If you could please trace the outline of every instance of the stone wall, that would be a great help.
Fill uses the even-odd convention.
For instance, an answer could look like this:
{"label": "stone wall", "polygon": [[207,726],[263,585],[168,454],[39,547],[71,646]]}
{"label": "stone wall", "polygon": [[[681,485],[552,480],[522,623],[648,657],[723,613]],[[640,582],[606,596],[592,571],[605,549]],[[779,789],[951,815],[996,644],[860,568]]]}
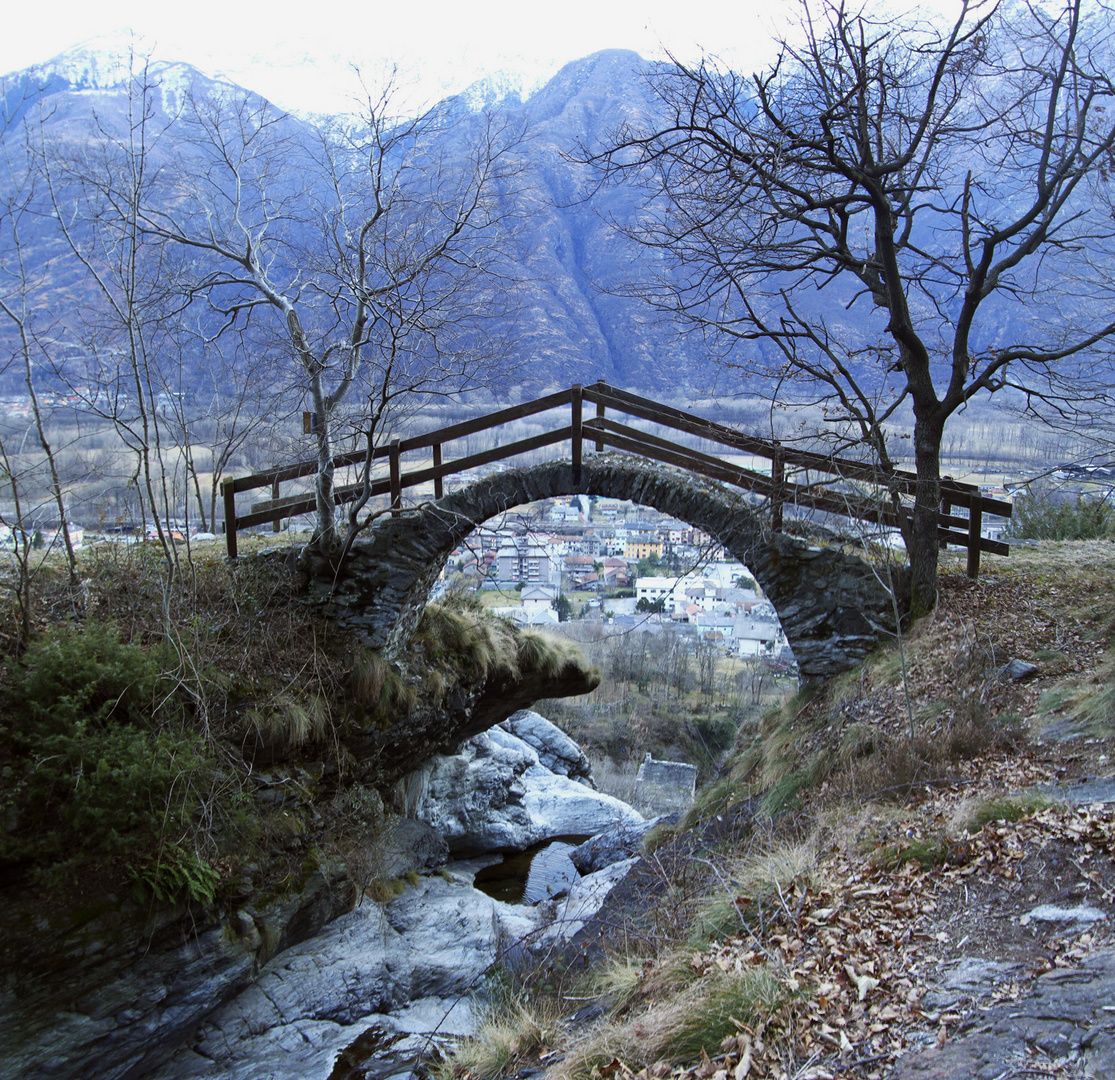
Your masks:
{"label": "stone wall", "polygon": [[697,767],[687,763],[652,759],[649,753],[638,769],[632,803],[643,814],[667,814],[686,810],[694,801],[696,789]]}

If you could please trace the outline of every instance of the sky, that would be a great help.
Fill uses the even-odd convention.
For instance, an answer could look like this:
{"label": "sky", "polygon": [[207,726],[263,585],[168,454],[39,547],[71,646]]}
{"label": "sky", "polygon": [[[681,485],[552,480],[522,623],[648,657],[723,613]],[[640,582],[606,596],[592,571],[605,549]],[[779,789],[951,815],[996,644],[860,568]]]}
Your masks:
{"label": "sky", "polygon": [[749,71],[762,64],[770,53],[774,11],[794,6],[755,0],[563,0],[548,6],[516,0],[389,0],[267,0],[192,0],[169,3],[164,0],[52,0],[48,3],[23,3],[6,17],[0,44],[0,73],[12,72],[39,63],[89,39],[130,29],[152,45],[155,56],[191,62],[210,74],[222,74],[286,107],[322,112],[343,110],[356,92],[352,64],[360,66],[370,81],[388,64],[397,64],[402,78],[430,103],[460,90],[489,72],[510,69],[525,76],[526,83],[541,84],[564,63],[603,48],[629,48],[649,59],[662,58],[667,50],[682,59],[693,59],[702,52],[714,53]]}

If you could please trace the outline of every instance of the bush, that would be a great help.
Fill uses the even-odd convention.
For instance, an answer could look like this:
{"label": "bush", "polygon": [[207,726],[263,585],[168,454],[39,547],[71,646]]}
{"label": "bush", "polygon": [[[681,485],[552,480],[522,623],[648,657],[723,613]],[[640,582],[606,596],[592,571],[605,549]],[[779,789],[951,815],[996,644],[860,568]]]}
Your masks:
{"label": "bush", "polygon": [[212,899],[212,872],[185,840],[193,835],[197,787],[207,767],[206,748],[201,738],[185,726],[174,683],[161,673],[156,658],[138,646],[122,643],[112,630],[59,627],[32,643],[19,666],[11,666],[0,726],[0,752],[4,763],[0,810],[6,826],[0,836],[0,863],[31,862],[35,876],[44,883],[58,882],[78,866],[118,859],[132,878],[157,884],[156,893],[164,898],[181,886],[194,898]]}
{"label": "bush", "polygon": [[1057,493],[1044,490],[1015,499],[1009,535],[1021,539],[1052,540],[1091,540],[1115,535],[1115,506],[1105,500],[1091,499],[1078,495],[1074,501],[1058,497]]}
{"label": "bush", "polygon": [[158,660],[137,645],[122,643],[113,627],[91,626],[83,630],[63,624],[32,642],[20,665],[10,665],[10,675],[13,715],[21,715],[38,738],[47,733],[64,734],[80,722],[92,728],[102,728],[109,724],[148,724],[164,703],[159,701],[159,690],[169,693],[172,684],[161,676]]}

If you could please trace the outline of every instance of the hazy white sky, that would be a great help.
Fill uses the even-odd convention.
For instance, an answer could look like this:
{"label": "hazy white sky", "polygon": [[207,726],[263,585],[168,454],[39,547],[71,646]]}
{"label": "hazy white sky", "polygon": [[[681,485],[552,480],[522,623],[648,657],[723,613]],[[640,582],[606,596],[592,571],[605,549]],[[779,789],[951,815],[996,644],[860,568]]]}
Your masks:
{"label": "hazy white sky", "polygon": [[153,42],[157,55],[189,61],[212,73],[221,72],[282,104],[322,110],[343,107],[353,61],[373,72],[387,61],[399,64],[408,82],[420,81],[431,100],[462,88],[486,72],[509,67],[548,76],[562,63],[603,48],[630,48],[650,58],[660,56],[664,48],[684,58],[705,51],[732,58],[749,68],[765,59],[776,9],[790,7],[765,0],[560,0],[548,6],[516,0],[476,0],[472,3],[441,0],[252,0],[182,0],[174,5],[143,0],[25,0],[5,18],[5,32],[0,39],[0,72],[14,71],[45,60],[89,38],[128,29]]}

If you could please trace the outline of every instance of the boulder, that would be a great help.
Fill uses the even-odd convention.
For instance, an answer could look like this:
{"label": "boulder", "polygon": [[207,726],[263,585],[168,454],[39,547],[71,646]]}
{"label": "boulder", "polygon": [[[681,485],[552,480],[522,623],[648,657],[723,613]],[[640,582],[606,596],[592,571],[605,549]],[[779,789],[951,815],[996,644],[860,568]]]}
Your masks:
{"label": "boulder", "polygon": [[538,755],[540,764],[555,774],[563,775],[595,788],[591,773],[591,765],[587,757],[575,741],[554,724],[537,713],[530,710],[519,710],[499,726],[529,745]]}
{"label": "boulder", "polygon": [[465,884],[433,875],[385,907],[365,901],[314,937],[270,961],[251,987],[213,1013],[171,1060],[150,1075],[149,1080],[253,1080],[264,1075],[297,1076],[302,1080],[328,1080],[340,1053],[357,1040],[412,1051],[421,1048],[402,1037],[417,1034],[471,1034],[475,1025],[467,999],[505,947],[536,929],[531,912],[495,901]]}
{"label": "boulder", "polygon": [[637,857],[614,863],[603,869],[580,879],[573,884],[567,896],[558,904],[553,919],[542,936],[537,949],[549,948],[554,942],[567,941],[574,937],[599,910],[610,892],[627,874],[638,861]]}
{"label": "boulder", "polygon": [[620,822],[642,822],[642,815],[622,801],[590,789],[567,776],[555,774],[542,764],[538,752],[518,737],[498,727],[467,741],[458,754],[433,758],[403,782],[400,788],[407,815],[425,822],[441,834],[454,854],[523,850],[548,839],[571,836],[591,836]]}
{"label": "boulder", "polygon": [[1021,682],[1035,677],[1041,672],[1038,666],[1013,657],[1009,662],[998,670],[997,675],[1000,682]]}
{"label": "boulder", "polygon": [[639,822],[623,822],[592,837],[574,850],[570,857],[579,872],[584,875],[592,874],[618,862],[632,858],[641,854],[643,837],[659,822],[674,823],[681,816],[675,813],[664,817],[659,817]]}

